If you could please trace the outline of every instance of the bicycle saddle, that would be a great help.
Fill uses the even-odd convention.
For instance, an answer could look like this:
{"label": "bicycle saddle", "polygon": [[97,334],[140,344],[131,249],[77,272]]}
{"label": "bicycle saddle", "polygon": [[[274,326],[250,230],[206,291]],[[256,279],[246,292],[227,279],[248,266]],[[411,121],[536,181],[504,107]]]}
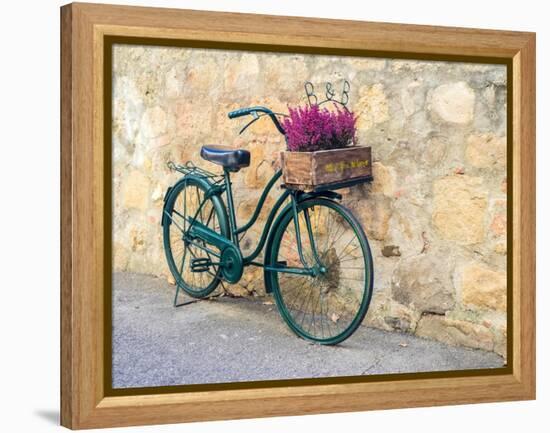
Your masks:
{"label": "bicycle saddle", "polygon": [[200,154],[203,159],[222,166],[229,171],[236,172],[244,167],[248,167],[250,163],[250,152],[243,149],[237,149],[221,145],[203,145]]}

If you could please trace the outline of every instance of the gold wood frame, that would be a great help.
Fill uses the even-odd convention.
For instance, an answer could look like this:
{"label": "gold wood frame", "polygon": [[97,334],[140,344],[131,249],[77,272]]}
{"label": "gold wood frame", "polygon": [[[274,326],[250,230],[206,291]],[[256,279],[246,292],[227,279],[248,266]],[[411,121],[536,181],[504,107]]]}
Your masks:
{"label": "gold wood frame", "polygon": [[[535,35],[531,33],[301,18],[88,4],[69,4],[61,9],[61,393],[61,424],[71,428],[83,428],[335,412],[466,403],[535,399]],[[440,59],[501,63],[508,65],[509,88],[508,168],[508,197],[513,198],[508,210],[508,255],[509,367],[498,374],[480,371],[475,374],[405,375],[358,381],[305,382],[295,386],[290,381],[273,386],[259,382],[255,386],[195,387],[184,392],[168,389],[161,393],[112,394],[107,379],[106,354],[110,353],[106,331],[110,325],[109,301],[105,289],[111,269],[104,250],[110,250],[110,206],[109,155],[105,152],[106,120],[104,67],[109,60],[105,56],[108,38],[138,38],[200,46],[233,46],[254,50],[316,52],[423,59]]]}

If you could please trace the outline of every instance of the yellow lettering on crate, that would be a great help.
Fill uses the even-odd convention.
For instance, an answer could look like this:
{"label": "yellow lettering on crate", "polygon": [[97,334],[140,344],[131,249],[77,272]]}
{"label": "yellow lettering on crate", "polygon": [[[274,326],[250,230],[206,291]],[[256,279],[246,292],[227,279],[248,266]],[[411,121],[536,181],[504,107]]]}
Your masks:
{"label": "yellow lettering on crate", "polygon": [[369,164],[369,160],[354,160],[352,161],[343,161],[332,163],[326,164],[324,168],[326,172],[331,173],[338,172],[342,172],[346,169],[366,168]]}

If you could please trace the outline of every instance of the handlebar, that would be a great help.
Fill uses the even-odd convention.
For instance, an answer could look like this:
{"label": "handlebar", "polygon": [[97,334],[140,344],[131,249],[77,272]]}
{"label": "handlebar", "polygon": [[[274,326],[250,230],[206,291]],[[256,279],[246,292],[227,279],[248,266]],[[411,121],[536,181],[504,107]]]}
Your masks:
{"label": "handlebar", "polygon": [[229,119],[233,119],[239,117],[250,114],[253,111],[251,107],[247,107],[249,108],[243,108],[232,111],[228,113],[228,115]]}
{"label": "handlebar", "polygon": [[250,114],[255,118],[245,126],[241,131],[241,133],[249,126],[255,121],[259,118],[258,113],[263,113],[269,116],[272,121],[279,132],[284,135],[285,132],[278,119],[275,113],[271,110],[265,107],[259,106],[251,107],[243,108],[232,111],[228,113],[228,118],[232,119]]}

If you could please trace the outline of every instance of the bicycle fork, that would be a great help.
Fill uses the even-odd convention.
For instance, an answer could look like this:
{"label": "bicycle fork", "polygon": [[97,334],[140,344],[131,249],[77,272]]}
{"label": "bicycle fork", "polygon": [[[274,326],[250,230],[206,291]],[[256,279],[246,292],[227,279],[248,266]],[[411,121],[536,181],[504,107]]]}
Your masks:
{"label": "bicycle fork", "polygon": [[[315,261],[315,265],[311,268],[313,276],[320,274],[325,274],[327,270],[320,260],[313,235],[312,230],[311,222],[308,209],[304,209],[304,218],[308,234],[309,242],[311,246],[313,257]],[[298,210],[297,209],[297,194],[292,194],[291,198],[296,237],[298,253],[301,262],[304,268],[309,268],[307,261],[303,254]]]}

